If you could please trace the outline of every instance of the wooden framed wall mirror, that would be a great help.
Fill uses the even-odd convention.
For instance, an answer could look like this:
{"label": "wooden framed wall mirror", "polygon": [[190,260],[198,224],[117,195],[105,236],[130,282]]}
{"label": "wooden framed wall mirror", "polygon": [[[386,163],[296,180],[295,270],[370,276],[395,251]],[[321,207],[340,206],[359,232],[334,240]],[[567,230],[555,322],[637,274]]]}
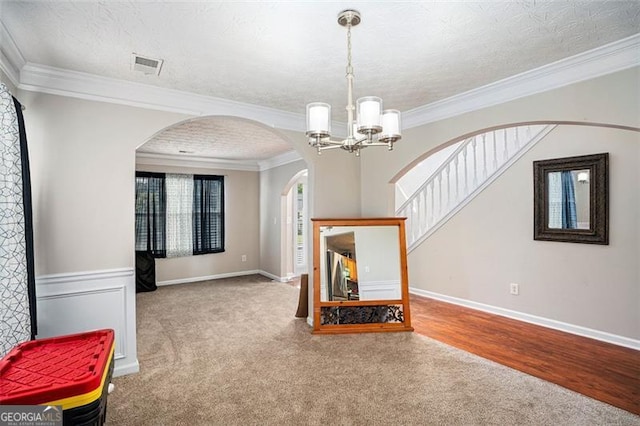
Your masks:
{"label": "wooden framed wall mirror", "polygon": [[540,240],[608,245],[608,153],[597,154],[538,161],[534,161],[534,240]]}
{"label": "wooden framed wall mirror", "polygon": [[313,219],[314,324],[313,333],[342,333],[392,331],[412,331],[409,305],[404,218],[367,218],[363,219]]}

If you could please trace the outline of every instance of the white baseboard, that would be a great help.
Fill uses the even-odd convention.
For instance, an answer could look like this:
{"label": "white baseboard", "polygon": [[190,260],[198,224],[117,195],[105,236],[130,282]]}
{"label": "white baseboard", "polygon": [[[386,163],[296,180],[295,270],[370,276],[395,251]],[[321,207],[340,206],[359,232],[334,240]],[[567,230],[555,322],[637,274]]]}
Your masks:
{"label": "white baseboard", "polygon": [[181,284],[197,282],[211,280],[234,277],[258,274],[263,274],[263,272],[258,270],[250,270],[246,271],[240,271],[213,275],[197,277],[184,278],[172,280],[159,281],[155,284],[158,286],[163,286]]}
{"label": "white baseboard", "polygon": [[113,377],[117,377],[130,374],[138,373],[140,369],[139,364],[137,359],[133,362],[126,364],[119,364],[114,367]]}
{"label": "white baseboard", "polygon": [[136,347],[135,288],[135,279],[133,267],[108,270],[69,273],[36,277],[37,312],[38,324],[38,339],[106,328],[114,329],[115,333],[114,369],[118,376],[139,371]]}
{"label": "white baseboard", "polygon": [[280,277],[276,275],[270,273],[263,270],[259,270],[258,273],[266,277],[270,278],[274,280],[282,283],[291,281],[291,277]]}
{"label": "white baseboard", "polygon": [[445,295],[417,288],[411,287],[408,292],[418,295],[462,306],[498,315],[545,327],[610,343],[617,345],[627,347],[636,350],[640,350],[640,341],[623,336],[613,334],[546,318],[511,310]]}
{"label": "white baseboard", "polygon": [[199,277],[195,277],[171,280],[159,281],[155,284],[158,286],[165,286],[170,285],[190,283],[211,280],[234,277],[258,274],[279,282],[288,282],[292,279],[289,277],[281,277],[262,270],[250,270],[246,271],[240,271],[228,273],[205,276]]}

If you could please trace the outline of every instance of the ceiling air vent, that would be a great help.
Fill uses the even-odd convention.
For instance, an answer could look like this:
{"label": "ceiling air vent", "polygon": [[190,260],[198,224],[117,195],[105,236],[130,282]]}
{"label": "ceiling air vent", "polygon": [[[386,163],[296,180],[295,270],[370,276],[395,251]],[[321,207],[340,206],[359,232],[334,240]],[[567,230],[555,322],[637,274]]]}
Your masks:
{"label": "ceiling air vent", "polygon": [[131,66],[132,70],[136,71],[141,72],[147,75],[159,75],[163,63],[163,59],[158,59],[147,57],[141,56],[135,53],[132,53]]}

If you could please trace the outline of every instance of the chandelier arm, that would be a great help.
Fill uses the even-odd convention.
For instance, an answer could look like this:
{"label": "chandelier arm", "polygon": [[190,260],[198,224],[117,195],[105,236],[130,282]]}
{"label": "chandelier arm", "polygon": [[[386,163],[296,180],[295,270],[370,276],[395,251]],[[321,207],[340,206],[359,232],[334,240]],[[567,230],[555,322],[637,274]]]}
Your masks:
{"label": "chandelier arm", "polygon": [[329,145],[322,145],[317,147],[318,150],[322,151],[326,150],[339,148],[343,148],[343,145],[341,144],[337,144],[333,143]]}
{"label": "chandelier arm", "polygon": [[324,146],[341,146],[345,144],[345,140],[340,140],[328,138],[322,138],[319,144],[317,145]]}
{"label": "chandelier arm", "polygon": [[362,144],[363,147],[374,146],[387,146],[390,144],[386,142],[372,142],[370,143]]}
{"label": "chandelier arm", "polygon": [[390,142],[374,142],[365,144],[361,146],[362,148],[372,146],[382,146],[387,147],[389,151],[392,151],[393,150],[394,142],[392,141],[388,141]]}

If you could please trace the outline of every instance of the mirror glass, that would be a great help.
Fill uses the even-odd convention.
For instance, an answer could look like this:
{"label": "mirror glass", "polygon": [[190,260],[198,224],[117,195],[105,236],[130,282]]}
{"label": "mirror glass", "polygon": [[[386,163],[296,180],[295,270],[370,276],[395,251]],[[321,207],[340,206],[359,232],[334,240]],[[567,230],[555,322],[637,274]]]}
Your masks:
{"label": "mirror glass", "polygon": [[397,226],[321,226],[320,231],[320,291],[321,301],[337,301],[398,300],[402,298],[400,261],[400,244]]}
{"label": "mirror glass", "polygon": [[577,170],[569,170],[549,172],[546,179],[548,183],[547,190],[548,215],[547,220],[547,226],[551,229],[590,229],[590,169],[579,169]]}

